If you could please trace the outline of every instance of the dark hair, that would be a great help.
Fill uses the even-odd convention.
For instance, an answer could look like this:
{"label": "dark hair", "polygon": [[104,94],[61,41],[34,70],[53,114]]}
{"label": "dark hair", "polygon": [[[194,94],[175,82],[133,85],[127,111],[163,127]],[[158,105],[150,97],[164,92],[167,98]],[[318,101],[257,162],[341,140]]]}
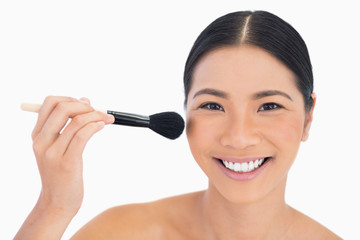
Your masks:
{"label": "dark hair", "polygon": [[184,77],[185,103],[185,107],[187,102],[189,92],[191,87],[193,71],[199,61],[206,53],[222,47],[240,45],[245,44],[260,47],[275,57],[291,70],[296,75],[296,85],[304,97],[305,107],[307,111],[311,109],[313,102],[311,95],[313,91],[313,76],[311,62],[305,42],[297,31],[289,24],[280,18],[273,14],[265,11],[240,11],[225,15],[217,19],[202,31],[195,42],[190,52],[185,66]]}

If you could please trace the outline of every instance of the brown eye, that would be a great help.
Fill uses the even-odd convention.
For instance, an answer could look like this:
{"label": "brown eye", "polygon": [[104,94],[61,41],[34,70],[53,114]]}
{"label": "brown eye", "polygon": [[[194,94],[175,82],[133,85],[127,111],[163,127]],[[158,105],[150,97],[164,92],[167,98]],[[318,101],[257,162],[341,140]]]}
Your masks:
{"label": "brown eye", "polygon": [[265,104],[264,104],[260,107],[258,111],[269,111],[277,109],[284,108],[280,105],[275,103],[267,103]]}
{"label": "brown eye", "polygon": [[224,111],[223,107],[220,105],[216,103],[207,103],[200,106],[201,109],[206,109],[214,111]]}

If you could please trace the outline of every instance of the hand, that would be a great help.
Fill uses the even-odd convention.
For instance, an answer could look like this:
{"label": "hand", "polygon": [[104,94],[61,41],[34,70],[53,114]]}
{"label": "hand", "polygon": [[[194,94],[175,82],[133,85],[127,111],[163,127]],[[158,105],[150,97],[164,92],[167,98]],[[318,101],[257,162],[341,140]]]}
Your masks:
{"label": "hand", "polygon": [[[104,127],[105,124],[109,124],[114,122],[114,116],[95,111],[91,106],[88,99],[83,98],[79,100],[68,97],[55,97],[51,96],[46,98],[39,112],[38,120],[32,134],[33,143],[33,147],[42,181],[42,188],[37,207],[41,209],[49,209],[63,215],[74,216],[80,208],[83,197],[83,163],[82,154],[86,144],[93,135]],[[67,124],[69,117],[73,119]]]}

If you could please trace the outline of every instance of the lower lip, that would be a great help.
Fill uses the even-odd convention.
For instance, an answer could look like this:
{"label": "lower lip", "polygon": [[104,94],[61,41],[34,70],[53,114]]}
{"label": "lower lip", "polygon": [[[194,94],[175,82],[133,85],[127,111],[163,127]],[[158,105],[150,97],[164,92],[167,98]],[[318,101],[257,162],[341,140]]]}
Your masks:
{"label": "lower lip", "polygon": [[218,166],[225,175],[230,178],[237,181],[248,181],[253,179],[259,175],[272,161],[273,159],[271,158],[269,159],[258,168],[252,171],[248,172],[236,172],[231,170],[227,168],[222,164],[222,160],[221,160],[214,158],[213,158]]}

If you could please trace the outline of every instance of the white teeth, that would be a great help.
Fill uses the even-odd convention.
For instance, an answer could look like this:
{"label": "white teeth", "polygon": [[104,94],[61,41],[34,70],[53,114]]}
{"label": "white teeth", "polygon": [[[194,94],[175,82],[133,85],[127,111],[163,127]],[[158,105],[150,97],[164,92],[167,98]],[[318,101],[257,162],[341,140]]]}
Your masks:
{"label": "white teeth", "polygon": [[242,163],[241,164],[241,168],[242,172],[248,172],[248,163],[246,162]]}
{"label": "white teeth", "polygon": [[237,163],[229,162],[222,160],[222,161],[226,168],[227,168],[236,172],[249,172],[254,170],[260,167],[264,161],[264,158],[260,159],[258,159],[254,161],[252,161],[241,163]]}
{"label": "white teeth", "polygon": [[229,162],[228,168],[232,170],[234,170],[234,163],[233,162]]}
{"label": "white teeth", "polygon": [[261,165],[263,163],[264,159],[265,158],[259,160],[259,165]]}
{"label": "white teeth", "polygon": [[249,167],[249,171],[255,170],[254,169],[254,165],[253,161],[250,161],[249,164],[248,169]]}
{"label": "white teeth", "polygon": [[241,166],[240,163],[235,163],[234,166],[234,171],[238,171],[237,172],[241,170]]}

